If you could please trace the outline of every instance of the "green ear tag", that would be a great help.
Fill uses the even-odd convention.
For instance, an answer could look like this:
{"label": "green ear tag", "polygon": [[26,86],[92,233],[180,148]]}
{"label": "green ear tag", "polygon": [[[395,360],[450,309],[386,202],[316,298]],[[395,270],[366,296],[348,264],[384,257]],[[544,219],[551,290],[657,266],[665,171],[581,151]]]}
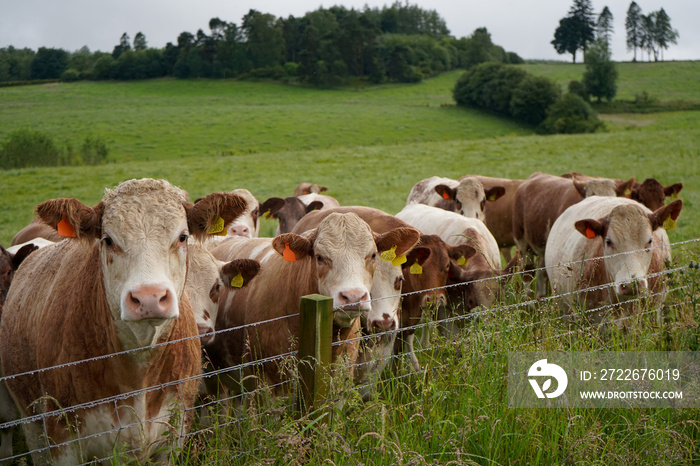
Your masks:
{"label": "green ear tag", "polygon": [[406,262],[407,260],[407,258],[405,254],[402,254],[402,255],[395,257],[391,262],[393,266],[399,266]]}
{"label": "green ear tag", "polygon": [[244,283],[244,279],[241,274],[240,271],[236,276],[232,278],[230,285],[235,288],[240,288],[242,287]]}
{"label": "green ear tag", "polygon": [[396,258],[396,254],[395,252],[398,245],[394,245],[391,249],[384,251],[380,254],[380,258],[385,261],[392,261]]}
{"label": "green ear tag", "polygon": [[221,235],[221,234],[224,230],[224,225],[225,223],[223,218],[221,217],[217,217],[212,224],[212,226],[209,232],[209,234],[214,235]]}
{"label": "green ear tag", "polygon": [[412,266],[411,266],[409,270],[411,274],[417,275],[422,274],[423,270],[422,266],[419,264],[417,260],[416,261]]}
{"label": "green ear tag", "polygon": [[468,264],[468,260],[462,255],[457,261],[457,265],[461,266],[465,266]]}
{"label": "green ear tag", "polygon": [[670,216],[664,221],[663,226],[663,228],[666,230],[671,230],[676,228],[676,222]]}

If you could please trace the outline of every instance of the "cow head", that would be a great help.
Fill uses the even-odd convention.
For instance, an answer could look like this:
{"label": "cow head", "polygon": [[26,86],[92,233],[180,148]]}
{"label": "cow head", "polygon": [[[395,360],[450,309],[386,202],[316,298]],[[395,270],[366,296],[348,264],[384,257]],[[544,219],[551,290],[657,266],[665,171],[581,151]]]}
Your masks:
{"label": "cow head", "polygon": [[190,235],[201,240],[216,227],[225,228],[246,209],[246,201],[239,196],[228,193],[209,194],[194,205],[187,202],[187,193],[163,180],[142,179],[123,182],[113,190],[107,190],[103,200],[94,207],[89,207],[74,199],[58,199],[47,201],[37,206],[37,214],[46,223],[57,229],[60,234],[90,241],[99,240],[102,279],[107,305],[119,326],[126,326],[136,340],[122,342],[128,347],[139,347],[151,343],[155,335],[154,329],[170,319],[178,318],[180,312],[179,301],[184,289],[187,270],[188,239]]}
{"label": "cow head", "polygon": [[201,243],[191,242],[188,246],[188,274],[185,286],[196,320],[203,347],[214,341],[215,324],[218,312],[218,302],[222,289],[228,289],[231,293],[245,286],[256,276],[260,269],[259,262],[248,259],[239,259],[228,262],[218,261]]}
{"label": "cow head", "polygon": [[485,218],[484,210],[487,202],[493,202],[497,200],[505,194],[505,188],[500,186],[485,189],[480,181],[474,177],[466,177],[460,180],[459,184],[455,189],[441,183],[435,187],[435,191],[444,199],[454,201],[455,204],[454,211],[468,218],[475,218],[483,221]]}
{"label": "cow head", "polygon": [[656,210],[666,204],[664,198],[677,196],[683,186],[681,182],[665,187],[655,178],[648,178],[642,183],[636,183],[631,187],[630,198],[641,203],[651,210]]}
{"label": "cow head", "polygon": [[323,204],[318,201],[314,201],[307,206],[297,197],[288,197],[284,199],[273,197],[261,204],[260,211],[267,214],[269,218],[278,219],[279,225],[276,234],[287,233],[292,231],[301,218],[309,212],[322,208]]}
{"label": "cow head", "polygon": [[327,187],[323,186],[313,183],[303,182],[298,185],[295,190],[293,196],[299,196],[314,193],[319,194],[326,191]]}
{"label": "cow head", "polygon": [[618,185],[612,179],[598,178],[591,178],[583,180],[579,180],[574,178],[572,183],[583,199],[592,196],[610,196],[614,197],[617,196]]}
{"label": "cow head", "polygon": [[282,234],[274,239],[272,243],[273,248],[287,260],[297,260],[308,258],[314,261],[318,290],[322,294],[333,298],[335,326],[344,327],[350,326],[358,316],[371,310],[370,291],[377,263],[380,259],[380,253],[390,251],[395,256],[402,256],[413,247],[420,237],[418,231],[412,228],[397,228],[381,235],[374,234],[367,224],[353,213],[332,213],[321,221],[317,229],[309,231],[303,236],[291,233]]}
{"label": "cow head", "polygon": [[651,213],[640,206],[632,204],[626,204],[614,207],[606,217],[599,219],[586,219],[575,222],[576,230],[591,241],[602,241],[605,268],[615,288],[615,292],[618,298],[625,299],[638,294],[640,290],[648,288],[646,278],[652,258],[652,246],[658,246],[654,241],[653,231],[677,219],[682,209],[682,200],[677,200]]}
{"label": "cow head", "polygon": [[239,196],[246,201],[247,207],[245,211],[228,226],[228,234],[234,236],[241,236],[249,238],[257,238],[259,235],[260,224],[259,219],[261,213],[259,203],[253,194],[246,189],[237,189],[230,192]]}

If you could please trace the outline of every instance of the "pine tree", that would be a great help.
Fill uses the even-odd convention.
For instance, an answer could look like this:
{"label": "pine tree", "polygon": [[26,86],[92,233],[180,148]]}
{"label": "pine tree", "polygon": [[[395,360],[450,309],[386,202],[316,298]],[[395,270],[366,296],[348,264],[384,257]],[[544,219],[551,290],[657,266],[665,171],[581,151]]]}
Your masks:
{"label": "pine tree", "polygon": [[627,36],[626,41],[627,51],[634,50],[634,57],[633,61],[637,61],[636,54],[637,48],[641,47],[642,31],[643,28],[642,23],[642,11],[636,2],[632,1],[628,9],[625,24]]}

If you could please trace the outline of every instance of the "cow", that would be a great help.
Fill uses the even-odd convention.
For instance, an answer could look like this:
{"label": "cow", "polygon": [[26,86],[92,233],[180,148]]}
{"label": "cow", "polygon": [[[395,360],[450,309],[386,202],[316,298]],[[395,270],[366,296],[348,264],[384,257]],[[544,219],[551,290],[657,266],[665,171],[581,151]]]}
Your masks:
{"label": "cow", "polygon": [[570,206],[590,196],[617,196],[619,187],[615,181],[609,179],[589,178],[582,180],[562,177],[536,172],[529,177],[516,191],[513,212],[513,236],[522,259],[528,263],[527,269],[532,259],[531,253],[537,256],[537,264],[538,268],[535,275],[537,279],[537,286],[536,297],[540,298],[546,296],[548,285],[547,276],[544,270],[544,257],[548,234],[555,220]]}
{"label": "cow", "polygon": [[497,187],[503,187],[505,191],[503,195],[499,197],[498,202],[487,202],[484,209],[484,223],[493,235],[497,242],[506,262],[510,262],[513,256],[512,249],[515,245],[512,226],[513,216],[513,208],[516,189],[526,180],[518,179],[495,178],[477,175],[465,175],[459,179],[460,181],[467,178],[474,178],[483,184],[485,192]]}
{"label": "cow", "polygon": [[505,188],[497,185],[486,190],[479,180],[473,177],[463,177],[459,181],[435,176],[430,178],[422,180],[414,185],[407,198],[406,204],[418,203],[433,206],[446,210],[456,212],[466,217],[484,220],[484,209],[488,201],[495,201],[505,194]]}
{"label": "cow", "polygon": [[[0,245],[0,322],[2,319],[2,311],[4,303],[12,281],[16,272],[20,265],[27,257],[30,254],[39,248],[32,244],[23,244],[6,249]],[[0,424],[15,420],[17,418],[15,405],[5,385],[4,381],[0,380],[0,420]],[[11,457],[13,453],[12,440],[13,428],[8,428],[0,430],[0,461],[4,458]],[[1,360],[0,361],[0,379],[2,379],[2,375]]]}
{"label": "cow", "polygon": [[259,237],[260,225],[259,217],[260,213],[259,202],[251,192],[246,189],[240,188],[230,192],[241,197],[247,202],[247,210],[235,220],[228,228],[228,235],[241,236],[251,238]]}
{"label": "cow", "polygon": [[[646,276],[664,270],[665,264],[671,257],[669,240],[665,228],[673,228],[683,206],[682,201],[677,200],[652,212],[636,201],[623,198],[599,197],[595,196],[586,199],[568,208],[556,221],[552,227],[545,252],[545,266],[554,291],[561,296],[562,308],[572,308],[595,309],[601,306],[627,301],[650,291],[658,294],[661,303],[665,296],[665,278]],[[601,310],[591,313],[590,320],[600,323],[607,311]],[[579,290],[585,290],[580,293],[570,294]]]}
{"label": "cow", "polygon": [[[446,243],[453,246],[466,245],[473,251],[462,254],[456,262],[460,267],[450,267],[449,284],[465,283],[465,285],[448,288],[447,300],[454,312],[459,312],[463,302],[465,312],[482,308],[490,308],[500,291],[501,285],[500,277],[508,273],[508,269],[504,270],[500,268],[500,252],[496,240],[481,220],[465,217],[458,214],[434,207],[420,204],[411,204],[406,206],[396,216],[417,228],[424,234],[436,235]],[[449,306],[438,308],[438,319],[443,320],[448,314]],[[441,327],[443,333],[454,332],[454,325],[449,324]]]}
{"label": "cow", "polygon": [[191,422],[191,411],[198,388],[196,377],[201,371],[200,340],[192,309],[184,291],[187,269],[188,239],[191,235],[200,240],[222,223],[225,228],[247,208],[244,198],[230,193],[212,193],[193,205],[187,201],[187,193],[164,180],[143,179],[126,181],[106,191],[102,200],[92,208],[70,198],[48,200],[35,208],[39,218],[68,238],[31,254],[19,269],[7,298],[0,327],[0,355],[7,385],[23,417],[39,413],[45,418],[22,425],[35,463],[74,464],[110,456],[124,447],[136,461],[164,462],[180,446]]}
{"label": "cow", "polygon": [[62,238],[55,229],[41,221],[40,219],[33,219],[30,223],[16,234],[11,241],[11,246],[27,243],[27,242],[36,238],[42,238],[49,241],[54,242],[60,241]]}
{"label": "cow", "polygon": [[[272,238],[247,239],[230,237],[211,251],[220,260],[247,258],[258,260],[261,265],[261,272],[248,287],[232,295],[224,291],[220,304],[216,329],[229,329],[258,323],[285,316],[291,317],[223,333],[208,349],[208,354],[216,367],[228,367],[251,361],[274,357],[296,349],[299,336],[299,303],[302,296],[317,293],[333,298],[334,316],[333,321],[335,341],[342,341],[357,337],[343,330],[357,325],[362,314],[370,313],[374,304],[370,302],[370,290],[381,252],[402,256],[413,247],[420,237],[415,228],[395,228],[383,234],[373,233],[368,225],[353,213],[332,213],[321,221],[317,228],[301,235],[288,233]],[[264,379],[275,385],[287,377],[286,371],[279,371],[276,362],[266,362],[262,369]],[[232,388],[236,391],[238,380],[233,380]]]}
{"label": "cow", "polygon": [[288,233],[292,231],[299,220],[309,212],[323,208],[322,202],[316,201],[306,204],[297,196],[291,196],[284,199],[273,197],[268,199],[261,204],[261,212],[269,219],[277,219],[279,223],[274,236],[278,236],[283,233]]}
{"label": "cow", "polygon": [[[446,286],[449,267],[457,267],[456,262],[460,256],[469,253],[469,248],[463,246],[453,247],[445,244],[437,237],[430,235],[421,235],[418,244],[406,254],[406,261],[398,265],[385,261],[380,262],[377,267],[370,292],[373,303],[372,309],[364,320],[362,329],[365,339],[359,357],[357,369],[354,374],[356,383],[369,387],[362,389],[363,399],[368,399],[371,392],[369,388],[381,373],[388,362],[395,344],[396,333],[385,333],[401,326],[409,326],[419,323],[422,309],[431,304],[444,303],[446,299],[442,287]],[[375,233],[385,233],[394,228],[411,228],[407,223],[381,210],[362,206],[346,206],[337,208],[310,213],[299,222],[294,232],[299,233],[314,227],[323,219],[334,212],[343,213],[354,213],[367,223]],[[411,273],[411,266],[418,263],[419,273],[413,268]],[[367,338],[377,332],[381,332],[377,338]],[[414,329],[409,329],[405,336],[413,335]],[[409,293],[403,299],[401,304],[401,292]],[[417,314],[418,320],[413,319]]]}
{"label": "cow", "polygon": [[295,197],[313,193],[320,194],[327,191],[327,187],[323,186],[313,183],[303,182],[298,185],[295,189],[293,195]]}

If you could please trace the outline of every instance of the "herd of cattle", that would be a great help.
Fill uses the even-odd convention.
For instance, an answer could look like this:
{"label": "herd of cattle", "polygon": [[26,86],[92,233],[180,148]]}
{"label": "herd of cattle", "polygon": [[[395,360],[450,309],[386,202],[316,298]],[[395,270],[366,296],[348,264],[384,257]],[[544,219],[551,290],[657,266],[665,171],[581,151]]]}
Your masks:
{"label": "herd of cattle", "polygon": [[[129,180],[112,189],[93,208],[68,198],[45,201],[36,208],[37,218],[16,235],[9,249],[0,247],[0,359],[4,383],[0,380],[0,424],[21,417],[31,419],[22,426],[35,463],[70,464],[111,455],[116,445],[126,445],[137,460],[164,461],[188,431],[196,396],[207,389],[200,382],[203,350],[215,370],[263,359],[262,374],[273,385],[291,377],[273,359],[297,348],[300,297],[318,292],[334,299],[334,341],[346,342],[333,352],[356,363],[352,376],[368,396],[368,386],[383,370],[390,355],[408,353],[413,368],[420,368],[413,350],[414,329],[429,308],[437,310],[439,316],[492,306],[514,266],[532,271],[536,257],[537,297],[547,295],[549,282],[564,306],[583,305],[587,310],[648,293],[664,299],[665,279],[648,275],[663,270],[671,252],[666,230],[673,228],[683,205],[679,199],[666,204],[665,197],[676,197],[683,185],[662,186],[659,182],[594,178],[575,173],[558,176],[536,173],[524,181],[467,175],[457,180],[435,177],[420,181],[411,189],[404,209],[395,216],[370,207],[342,206],[320,186],[304,183],[289,197],[259,201],[246,189],[210,194],[191,203],[186,192],[163,180]],[[280,221],[275,238],[258,238],[261,214]],[[11,429],[3,429],[0,458],[12,456]],[[230,389],[240,390],[242,370],[219,380]],[[358,334],[379,335],[359,345]]]}

